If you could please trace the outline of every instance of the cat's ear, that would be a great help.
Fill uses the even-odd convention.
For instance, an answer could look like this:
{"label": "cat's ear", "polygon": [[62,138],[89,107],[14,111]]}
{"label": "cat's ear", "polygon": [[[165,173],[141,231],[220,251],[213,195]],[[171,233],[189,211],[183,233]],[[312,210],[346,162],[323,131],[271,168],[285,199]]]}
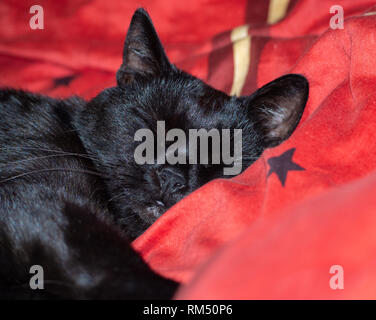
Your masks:
{"label": "cat's ear", "polygon": [[295,74],[288,74],[277,79],[267,84],[258,90],[247,99],[247,103],[250,117],[255,121],[257,130],[260,130],[263,136],[263,143],[265,148],[277,146],[292,134],[299,122],[304,110],[308,98],[309,88],[309,84],[305,77]]}
{"label": "cat's ear", "polygon": [[121,66],[116,75],[117,79],[118,85],[121,86],[130,82],[137,76],[148,77],[152,77],[162,73],[171,71],[174,67],[170,63],[166,55],[148,13],[143,9],[141,8],[136,10],[132,18],[125,41],[123,52],[123,61]]}

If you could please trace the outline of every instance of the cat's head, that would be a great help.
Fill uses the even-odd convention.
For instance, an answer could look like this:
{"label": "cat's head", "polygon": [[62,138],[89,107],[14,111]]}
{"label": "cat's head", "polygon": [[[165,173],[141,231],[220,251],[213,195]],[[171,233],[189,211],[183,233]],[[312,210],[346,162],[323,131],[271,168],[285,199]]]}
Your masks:
{"label": "cat's head", "polygon": [[[308,96],[308,81],[300,75],[287,75],[271,82],[249,96],[240,97],[230,96],[211,87],[200,80],[178,69],[169,61],[148,15],[142,8],[134,13],[127,35],[124,47],[123,62],[117,73],[117,86],[106,90],[90,101],[77,122],[81,136],[87,150],[100,160],[97,163],[98,169],[109,177],[107,183],[111,199],[110,204],[114,206],[120,222],[132,237],[138,236],[164,212],[183,197],[215,178],[226,177],[224,169],[235,165],[225,163],[223,157],[215,165],[209,149],[208,163],[200,163],[200,149],[198,145],[197,165],[189,161],[189,151],[193,150],[188,142],[179,145],[179,152],[173,153],[186,159],[186,163],[157,163],[162,153],[158,153],[157,124],[163,124],[166,133],[172,129],[179,129],[189,141],[189,129],[197,129],[216,130],[229,129],[231,134],[230,145],[231,155],[235,155],[235,129],[241,129],[241,147],[240,169],[232,171],[236,174],[244,170],[258,158],[265,148],[274,147],[289,137],[296,127],[302,115]],[[140,138],[140,132],[151,132],[155,140],[153,159],[153,164],[141,164],[137,159],[137,148],[147,140],[146,134]],[[164,159],[168,159],[169,147],[180,138],[171,135],[171,141],[166,141]],[[208,147],[213,147],[214,140],[209,139]],[[216,151],[222,155],[223,146]],[[225,139],[220,135],[220,145]],[[233,158],[239,161],[239,153]]]}

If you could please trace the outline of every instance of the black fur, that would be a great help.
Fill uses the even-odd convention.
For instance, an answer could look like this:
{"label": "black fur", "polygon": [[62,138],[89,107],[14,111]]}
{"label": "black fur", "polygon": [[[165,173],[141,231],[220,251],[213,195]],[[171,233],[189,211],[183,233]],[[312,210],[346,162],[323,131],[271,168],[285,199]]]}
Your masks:
{"label": "black fur", "polygon": [[[142,8],[134,14],[125,42],[123,63],[117,74],[118,86],[105,90],[89,102],[76,98],[60,100],[15,90],[0,90],[0,298],[70,298],[74,299],[89,298],[100,299],[123,298],[171,298],[177,287],[176,283],[156,275],[131,248],[130,241],[144,232],[159,216],[178,201],[210,180],[223,176],[223,165],[137,165],[134,160],[135,132],[143,127],[155,131],[158,119],[166,121],[166,129],[179,128],[186,132],[191,128],[243,129],[243,170],[258,158],[265,148],[277,145],[290,136],[301,117],[308,95],[308,84],[304,77],[297,75],[287,75],[272,82],[249,97],[231,97],[210,87],[192,76],[178,69],[168,61],[148,15]],[[32,265],[42,265],[45,272],[45,290],[31,290],[29,286],[30,275],[29,270]]]}

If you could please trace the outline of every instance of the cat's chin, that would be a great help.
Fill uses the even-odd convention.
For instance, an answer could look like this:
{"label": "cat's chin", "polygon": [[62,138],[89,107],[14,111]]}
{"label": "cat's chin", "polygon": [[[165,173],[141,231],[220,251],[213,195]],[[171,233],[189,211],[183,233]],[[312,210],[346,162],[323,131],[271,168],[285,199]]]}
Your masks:
{"label": "cat's chin", "polygon": [[146,207],[139,212],[139,214],[140,218],[150,225],[154,223],[166,210],[166,208],[162,206],[156,205],[152,205],[147,207]]}

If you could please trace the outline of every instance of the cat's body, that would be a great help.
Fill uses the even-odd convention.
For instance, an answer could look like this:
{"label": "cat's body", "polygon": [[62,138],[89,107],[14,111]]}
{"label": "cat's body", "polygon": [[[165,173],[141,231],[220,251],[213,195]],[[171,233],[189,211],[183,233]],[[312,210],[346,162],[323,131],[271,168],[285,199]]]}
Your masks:
{"label": "cat's body", "polygon": [[[308,95],[308,84],[303,77],[296,75],[285,76],[264,87],[249,97],[230,97],[209,87],[201,81],[177,69],[169,63],[146,12],[141,9],[136,12],[127,35],[124,52],[124,62],[117,75],[118,86],[104,91],[88,103],[78,98],[59,100],[14,90],[0,90],[0,298],[171,298],[178,284],[154,274],[131,247],[129,242],[139,235],[172,205],[210,180],[223,176],[223,165],[137,165],[134,158],[135,133],[138,129],[149,128],[154,132],[157,121],[165,120],[167,128],[179,128],[186,132],[191,128],[243,129],[243,170],[259,157],[264,149],[278,144],[287,138],[295,128],[303,111]],[[30,269],[34,264],[44,267],[44,290],[32,290],[29,285]],[[248,110],[254,104],[253,111]]]}
{"label": "cat's body", "polygon": [[[97,171],[71,124],[70,113],[71,108],[78,108],[85,103],[78,99],[62,101],[16,91],[0,91],[1,114],[0,157],[0,215],[0,298],[169,298],[173,293],[176,285],[172,282],[160,278],[150,271],[140,258],[130,247],[130,240],[115,227],[107,208],[109,197],[101,176]],[[45,290],[30,290],[29,281],[33,275],[29,272],[32,265],[39,265],[44,268]]]}

